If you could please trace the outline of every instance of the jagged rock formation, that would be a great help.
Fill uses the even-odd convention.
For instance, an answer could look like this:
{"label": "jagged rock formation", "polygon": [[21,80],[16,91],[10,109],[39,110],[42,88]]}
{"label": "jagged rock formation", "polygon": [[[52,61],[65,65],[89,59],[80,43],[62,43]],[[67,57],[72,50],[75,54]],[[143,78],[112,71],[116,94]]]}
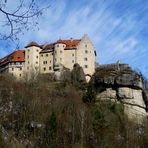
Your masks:
{"label": "jagged rock formation", "polygon": [[97,92],[97,100],[108,100],[119,101],[123,103],[124,105],[124,110],[129,116],[130,117],[140,117],[144,116],[144,118],[147,114],[148,100],[148,91],[144,90],[143,86],[143,79],[141,75],[133,70],[132,69],[129,65],[125,64],[121,64],[117,63],[117,64],[104,65],[100,65],[96,70],[96,71],[91,80],[95,87]]}

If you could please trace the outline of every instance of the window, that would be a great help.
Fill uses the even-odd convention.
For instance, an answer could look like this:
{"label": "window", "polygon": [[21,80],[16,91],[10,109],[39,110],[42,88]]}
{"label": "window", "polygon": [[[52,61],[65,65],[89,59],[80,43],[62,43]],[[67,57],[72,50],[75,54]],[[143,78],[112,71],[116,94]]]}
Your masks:
{"label": "window", "polygon": [[38,70],[38,67],[35,67],[35,70]]}
{"label": "window", "polygon": [[55,59],[55,63],[57,61],[56,57]]}
{"label": "window", "polygon": [[29,70],[29,67],[26,68]]}
{"label": "window", "polygon": [[74,58],[74,53],[72,55]]}
{"label": "window", "polygon": [[62,53],[62,51],[59,52]]}
{"label": "window", "polygon": [[47,61],[43,61],[43,64],[47,64]]}
{"label": "window", "polygon": [[62,58],[60,58],[60,61],[62,61]]}
{"label": "window", "polygon": [[28,65],[30,63],[28,60]]}
{"label": "window", "polygon": [[84,60],[87,61],[87,58],[85,56]]}
{"label": "window", "polygon": [[87,47],[87,45],[84,46]]}
{"label": "window", "polygon": [[20,57],[17,58],[20,59]]}
{"label": "window", "polygon": [[35,57],[38,59],[38,56]]}
{"label": "window", "polygon": [[59,45],[56,46],[59,47]]}
{"label": "window", "polygon": [[20,72],[22,69],[23,68],[20,68]]}
{"label": "window", "polygon": [[74,60],[72,60],[72,63],[74,63]]}
{"label": "window", "polygon": [[46,57],[48,57],[48,54],[46,54]]}
{"label": "window", "polygon": [[50,62],[51,64],[51,59]]}
{"label": "window", "polygon": [[46,67],[44,67],[44,71],[46,71]]}
{"label": "window", "polygon": [[21,77],[21,73],[19,76]]}
{"label": "window", "polygon": [[41,54],[41,57],[43,57],[43,54]]}
{"label": "window", "polygon": [[36,61],[36,64],[38,64],[38,61]]}
{"label": "window", "polygon": [[36,50],[37,53],[39,50]]}
{"label": "window", "polygon": [[29,60],[29,56],[28,54],[28,58]]}
{"label": "window", "polygon": [[50,70],[53,68],[50,66],[49,69]]}
{"label": "window", "polygon": [[14,68],[12,68],[12,71],[14,71]]}
{"label": "window", "polygon": [[63,47],[65,47],[64,44]]}
{"label": "window", "polygon": [[22,65],[22,62],[20,62],[20,65]]}
{"label": "window", "polygon": [[28,52],[30,52],[30,49],[28,49]]}
{"label": "window", "polygon": [[86,49],[85,51],[86,55],[88,52]]}
{"label": "window", "polygon": [[84,68],[88,68],[88,65],[84,65]]}

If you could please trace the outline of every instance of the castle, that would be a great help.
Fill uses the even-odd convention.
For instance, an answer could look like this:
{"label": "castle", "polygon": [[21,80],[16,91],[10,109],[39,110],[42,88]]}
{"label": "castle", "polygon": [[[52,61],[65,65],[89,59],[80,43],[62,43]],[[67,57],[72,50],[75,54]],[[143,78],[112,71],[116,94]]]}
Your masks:
{"label": "castle", "polygon": [[43,74],[48,73],[53,73],[62,69],[62,67],[65,67],[71,70],[73,69],[73,64],[77,63],[82,67],[86,76],[90,76],[95,72],[96,52],[95,48],[90,40],[87,35],[83,35],[82,39],[74,39],[64,40],[60,39],[53,43],[49,44],[40,45],[35,42],[32,42],[27,45],[24,50],[17,50],[10,54],[0,59],[0,73],[9,73],[19,79],[23,78],[25,74],[31,75],[33,73],[37,74],[39,73]]}

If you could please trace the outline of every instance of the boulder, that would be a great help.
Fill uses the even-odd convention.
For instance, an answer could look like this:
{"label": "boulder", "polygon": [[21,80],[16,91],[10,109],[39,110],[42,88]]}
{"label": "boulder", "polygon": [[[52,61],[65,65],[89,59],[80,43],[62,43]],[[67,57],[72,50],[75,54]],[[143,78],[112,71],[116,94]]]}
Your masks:
{"label": "boulder", "polygon": [[92,76],[91,83],[95,86],[97,94],[97,101],[102,100],[108,101],[109,100],[113,101],[122,102],[124,105],[124,111],[128,116],[130,118],[134,118],[132,117],[139,119],[147,116],[147,114],[146,110],[148,106],[148,90],[143,90],[144,85],[143,84],[143,78],[141,74],[135,71],[130,67],[126,64],[122,64],[116,63],[118,64],[109,64],[97,67],[95,74]]}
{"label": "boulder", "polygon": [[122,74],[116,77],[116,81],[115,79],[117,85],[124,86],[126,86],[136,88],[142,89],[143,88],[143,84],[141,76],[134,72],[133,72],[129,74],[128,73]]}
{"label": "boulder", "polygon": [[121,99],[134,99],[133,93],[133,89],[126,87],[122,87],[118,88],[118,97]]}
{"label": "boulder", "polygon": [[108,85],[108,87],[112,86],[113,87],[121,87],[121,86],[133,88],[140,89],[144,88],[143,87],[143,79],[141,75],[133,70],[132,70],[131,66],[130,68],[127,64],[120,64],[118,65],[114,64],[110,64],[108,65],[104,65],[97,68],[96,71],[91,80],[95,85],[99,87],[101,84]]}
{"label": "boulder", "polygon": [[116,90],[113,90],[112,88],[108,88],[102,92],[97,94],[97,98],[99,101],[99,99],[103,100],[107,100],[110,99],[108,100],[113,99],[115,100],[116,98]]}
{"label": "boulder", "polygon": [[143,90],[143,98],[146,105],[147,110],[148,112],[148,90]]}
{"label": "boulder", "polygon": [[122,99],[122,103],[126,106],[124,106],[125,113],[129,115],[130,119],[131,118],[135,117],[139,115],[146,116],[146,107],[145,103],[143,99],[142,90],[138,89],[139,90],[135,89],[134,89],[126,87],[120,87],[122,88],[118,88],[118,96]]}

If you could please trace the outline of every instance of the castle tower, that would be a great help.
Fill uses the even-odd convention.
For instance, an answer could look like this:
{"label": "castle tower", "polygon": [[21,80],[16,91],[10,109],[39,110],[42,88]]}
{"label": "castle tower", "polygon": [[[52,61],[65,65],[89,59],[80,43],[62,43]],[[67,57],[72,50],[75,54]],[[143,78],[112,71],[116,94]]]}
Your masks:
{"label": "castle tower", "polygon": [[42,49],[41,48],[36,42],[32,42],[28,44],[25,48],[26,48],[25,53],[25,71],[26,73],[30,73],[30,74],[32,73],[37,74],[39,71],[39,53]]}
{"label": "castle tower", "polygon": [[64,48],[67,46],[59,41],[61,40],[59,40],[54,46],[54,57],[53,58],[54,62],[53,60],[54,66],[54,71],[60,70],[62,67],[63,64],[64,66],[64,61],[66,57],[63,55],[65,55],[64,52]]}

